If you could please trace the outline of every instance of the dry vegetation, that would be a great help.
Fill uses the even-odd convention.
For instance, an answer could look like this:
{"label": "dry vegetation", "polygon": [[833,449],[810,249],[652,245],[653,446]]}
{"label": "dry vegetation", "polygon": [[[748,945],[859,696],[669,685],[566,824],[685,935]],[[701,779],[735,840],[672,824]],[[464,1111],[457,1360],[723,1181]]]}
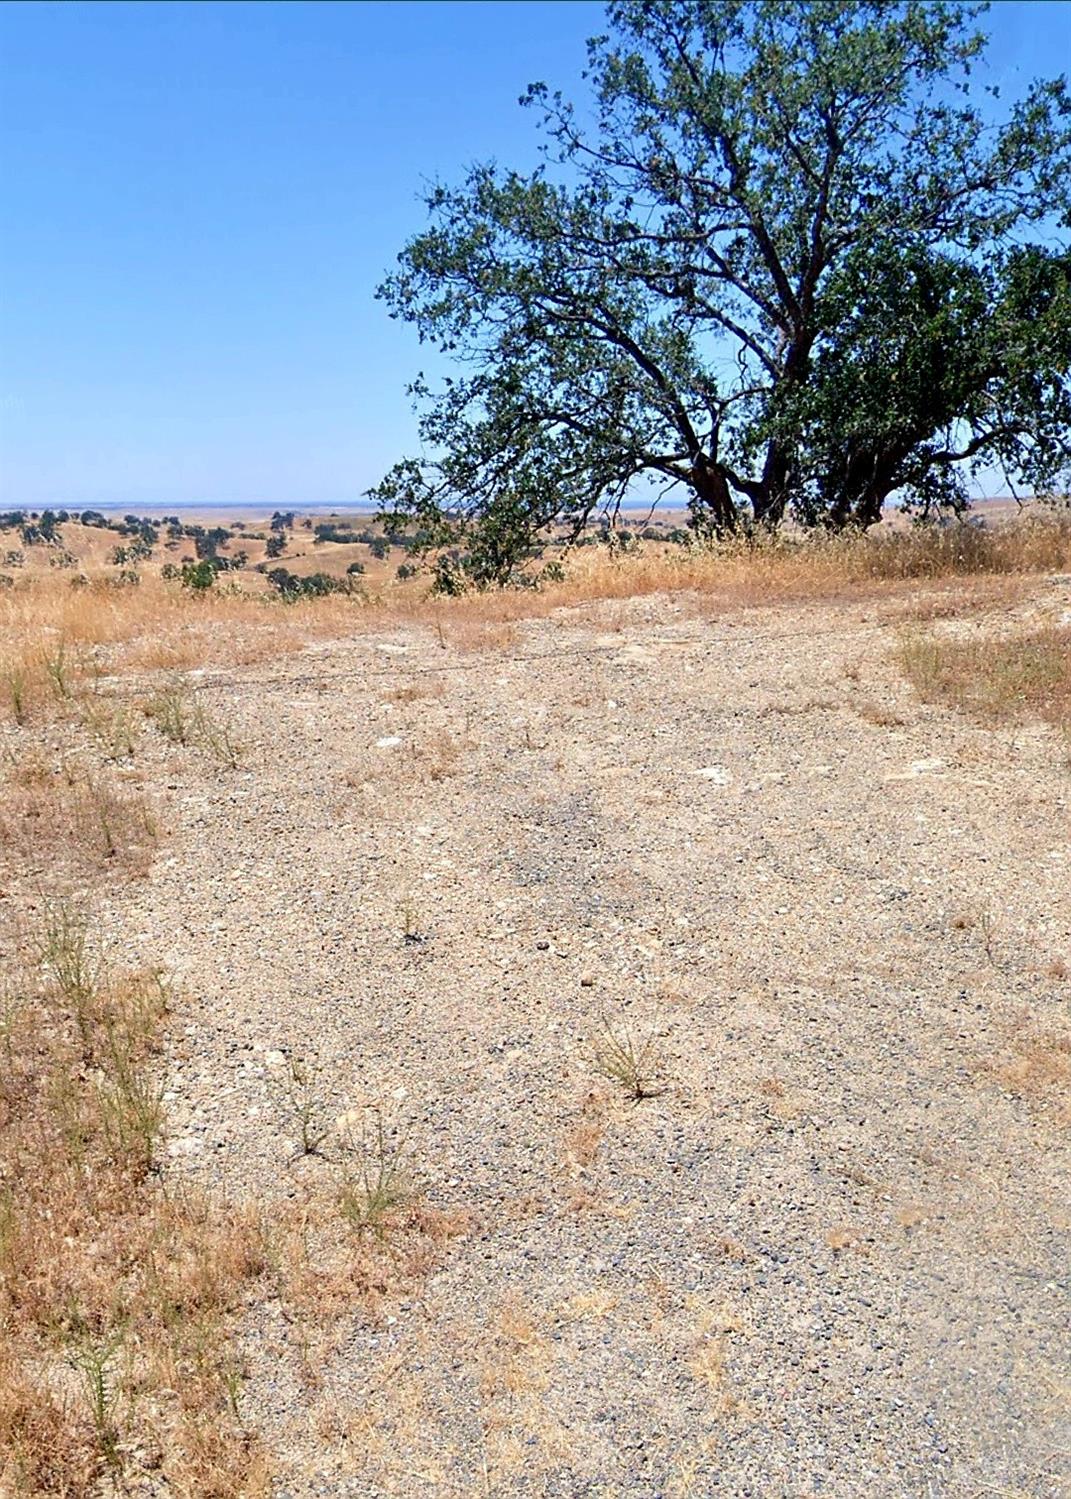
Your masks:
{"label": "dry vegetation", "polygon": [[[1007,581],[1071,569],[1071,526],[1038,521],[998,530],[963,528],[805,545],[789,542],[708,552],[653,548],[612,558],[593,549],[576,555],[564,584],[458,601],[429,600],[417,584],[380,596],[329,598],[287,606],[259,595],[213,590],[197,598],[148,574],[138,587],[116,587],[104,575],[75,590],[57,574],[28,577],[0,594],[0,872],[7,897],[0,994],[0,1493],[87,1495],[147,1477],[166,1492],[223,1497],[267,1492],[272,1464],[243,1401],[242,1316],[271,1300],[285,1309],[310,1387],[339,1315],[357,1305],[371,1318],[391,1294],[423,1277],[470,1222],[465,1213],[435,1211],[421,1193],[418,1145],[374,1108],[338,1125],[327,1111],[314,1062],[290,1052],[279,1081],[278,1112],[306,1165],[295,1199],[269,1221],[255,1209],[190,1190],[168,1174],[161,1148],[168,1129],[161,1056],[174,995],[167,975],[99,948],[91,913],[101,882],[142,877],[166,832],[153,791],[169,754],[200,755],[207,776],[236,770],[243,748],[224,716],[210,710],[183,672],[261,660],[355,631],[417,623],[454,651],[510,650],[513,621],[593,601],[683,590],[704,611],[854,596],[912,598],[920,583],[931,588],[924,618],[962,613],[964,598],[1009,600]],[[1040,718],[1071,733],[1071,629],[1054,624],[1013,634],[905,636],[901,665],[922,696],[995,722]],[[483,1375],[490,1451],[524,1456],[522,1411],[538,1406],[551,1344],[515,1307],[505,1310]],[[388,697],[425,726],[389,774],[439,780],[455,776],[473,744],[437,720],[442,685],[403,679]],[[735,1412],[731,1348],[743,1325],[728,1312],[697,1311],[686,1365],[719,1415]],[[663,1092],[663,1058],[642,1033],[608,1023],[594,1043],[592,1066],[638,1103]],[[999,1073],[1007,1088],[1031,1091],[1067,1085],[1067,1037],[1024,1040]],[[574,1176],[592,1168],[605,1137],[602,1093],[569,1132],[565,1148]],[[876,729],[903,722],[890,707],[865,702],[858,712]],[[399,908],[398,932],[415,946],[424,940],[408,899]],[[573,1310],[577,1318],[606,1317],[616,1303],[606,1298]],[[348,776],[362,787],[381,773],[372,755]],[[854,1245],[854,1232],[836,1229],[828,1242],[839,1252]]]}
{"label": "dry vegetation", "polygon": [[985,634],[963,640],[911,635],[902,644],[902,660],[906,674],[926,701],[948,704],[987,723],[1047,721],[1064,733],[1071,754],[1071,626],[1063,625],[1021,632],[1011,636]]}
{"label": "dry vegetation", "polygon": [[[613,553],[602,547],[585,548],[566,558],[564,581],[533,589],[492,592],[459,600],[431,599],[421,578],[341,596],[287,603],[263,591],[259,577],[238,571],[196,599],[177,584],[162,582],[157,566],[145,565],[139,586],[119,586],[112,568],[91,569],[86,585],[74,588],[62,571],[31,571],[0,592],[0,689],[13,716],[32,716],[41,701],[66,692],[71,682],[118,670],[167,671],[248,663],[305,647],[309,642],[405,622],[423,623],[435,629],[442,644],[462,649],[505,648],[510,644],[509,623],[588,602],[673,591],[690,593],[707,610],[866,596],[912,599],[919,585],[928,585],[927,617],[940,617],[942,595],[952,593],[952,609],[963,590],[1007,598],[1016,579],[1071,569],[1071,519],[1040,515],[986,528],[964,525],[825,539],[782,537],[754,545],[743,543],[706,549],[652,543]],[[78,550],[74,533],[87,530],[73,523],[67,529],[71,546]]]}

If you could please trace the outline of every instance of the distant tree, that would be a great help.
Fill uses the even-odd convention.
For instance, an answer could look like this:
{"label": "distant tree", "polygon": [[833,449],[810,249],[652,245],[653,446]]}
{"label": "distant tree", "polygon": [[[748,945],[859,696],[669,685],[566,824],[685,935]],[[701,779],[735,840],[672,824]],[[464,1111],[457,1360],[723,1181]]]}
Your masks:
{"label": "distant tree", "polygon": [[62,537],[59,529],[60,519],[53,510],[47,508],[39,514],[32,512],[30,518],[24,520],[21,526],[21,537],[25,545],[39,544],[56,545],[62,544]]}
{"label": "distant tree", "polygon": [[117,546],[112,550],[110,560],[118,565],[150,559],[152,552],[152,544],[140,536],[132,544]]}
{"label": "distant tree", "polygon": [[265,553],[268,558],[277,558],[281,556],[285,550],[287,545],[287,541],[285,535],[280,532],[271,535],[266,542]]}
{"label": "distant tree", "polygon": [[315,572],[304,576],[295,574],[286,568],[276,568],[267,572],[267,582],[286,601],[292,602],[299,599],[320,597],[336,593],[353,593],[360,590],[354,580],[341,580],[322,572]]}
{"label": "distant tree", "polygon": [[226,528],[218,527],[207,530],[197,527],[193,538],[197,557],[202,560],[210,560],[217,556],[219,546],[227,542],[230,538],[230,533]]}
{"label": "distant tree", "polygon": [[341,525],[335,522],[326,522],[315,525],[314,538],[316,542],[333,542],[343,544],[354,544],[359,542],[360,538],[359,534],[347,526]]}
{"label": "distant tree", "polygon": [[1035,83],[995,126],[979,108],[974,72],[986,41],[973,27],[976,7],[914,0],[615,0],[608,8],[611,36],[589,44],[595,126],[588,132],[568,103],[539,83],[526,93],[547,134],[547,164],[528,175],[477,165],[459,188],[435,186],[426,197],[432,226],[409,242],[380,292],[391,312],[460,366],[436,393],[420,375],[411,388],[422,407],[420,434],[431,459],[404,459],[371,491],[389,528],[417,519],[432,547],[457,546],[462,577],[478,584],[508,581],[555,523],[579,530],[643,479],[683,491],[694,532],[721,535],[794,516],[808,526],[870,526],[894,493],[921,514],[966,507],[971,473],[997,465],[1010,480],[1042,492],[1066,481],[1071,464],[1071,103],[1064,80]]}

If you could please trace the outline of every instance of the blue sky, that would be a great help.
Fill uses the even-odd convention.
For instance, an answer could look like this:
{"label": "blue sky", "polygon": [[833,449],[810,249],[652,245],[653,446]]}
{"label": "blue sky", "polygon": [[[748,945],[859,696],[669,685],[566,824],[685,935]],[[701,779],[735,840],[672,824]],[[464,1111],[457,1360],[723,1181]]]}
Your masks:
{"label": "blue sky", "polygon": [[[602,6],[588,3],[445,3],[432,4],[6,4],[0,7],[0,505],[328,504],[355,500],[413,441],[414,424],[403,386],[422,361],[412,330],[391,322],[372,293],[403,241],[424,222],[418,197],[422,180],[457,177],[469,162],[491,157],[524,167],[535,162],[534,118],[515,103],[527,81],[543,78],[577,95],[586,37],[602,28]],[[1071,4],[1005,2],[987,20],[994,37],[990,75],[1010,94],[1071,59]]]}

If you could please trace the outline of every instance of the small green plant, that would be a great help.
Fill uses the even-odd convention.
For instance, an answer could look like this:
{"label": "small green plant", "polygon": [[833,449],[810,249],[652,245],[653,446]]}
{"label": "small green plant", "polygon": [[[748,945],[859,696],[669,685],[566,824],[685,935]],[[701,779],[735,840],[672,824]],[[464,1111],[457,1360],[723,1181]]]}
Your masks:
{"label": "small green plant", "polygon": [[626,1028],[618,1033],[605,1017],[602,1022],[602,1033],[594,1048],[593,1060],[596,1068],[602,1075],[622,1086],[634,1101],[655,1097],[665,1090],[660,1081],[661,1063],[652,1032],[642,1043],[637,1041],[630,1030]]}
{"label": "small green plant", "polygon": [[232,736],[228,725],[207,710],[202,703],[197,702],[193,712],[193,739],[220,764],[235,770],[240,764],[240,748]]}
{"label": "small green plant", "polygon": [[25,726],[29,715],[29,697],[27,676],[23,667],[14,665],[5,668],[3,679],[6,686],[13,718],[20,727]]}
{"label": "small green plant", "polygon": [[57,902],[46,907],[43,925],[37,944],[41,962],[62,998],[70,1005],[83,1046],[89,1043],[99,989],[102,964],[100,957],[92,948],[88,939],[88,924],[85,916],[65,902]]}
{"label": "small green plant", "polygon": [[423,941],[424,937],[420,929],[416,908],[412,899],[407,897],[403,904],[401,912],[403,940],[409,944],[416,944]]}
{"label": "small green plant", "polygon": [[381,1114],[377,1112],[374,1127],[357,1143],[349,1142],[350,1154],[358,1158],[357,1168],[344,1171],[338,1198],[339,1211],[345,1220],[360,1231],[369,1231],[382,1238],[386,1233],[390,1213],[413,1196],[411,1162],[406,1136],[396,1137],[387,1131]]}
{"label": "small green plant", "polygon": [[134,759],[138,734],[136,722],[128,705],[111,706],[105,703],[90,703],[83,708],[83,724],[97,742],[107,760],[115,762]]}
{"label": "small green plant", "polygon": [[999,922],[991,907],[987,905],[982,909],[979,919],[979,925],[982,936],[984,950],[989,961],[994,963],[994,946]]}
{"label": "small green plant", "polygon": [[320,1070],[316,1061],[291,1051],[285,1058],[285,1069],[280,1090],[282,1104],[297,1126],[301,1155],[318,1155],[331,1130],[325,1119],[320,1086]]}
{"label": "small green plant", "polygon": [[112,1470],[120,1468],[119,1434],[114,1416],[120,1393],[120,1384],[115,1373],[115,1366],[121,1347],[121,1334],[113,1333],[110,1337],[102,1339],[83,1334],[73,1344],[68,1354],[68,1363],[79,1375],[83,1397],[91,1419],[100,1452]]}
{"label": "small green plant", "polygon": [[70,1365],[79,1373],[83,1395],[102,1456],[112,1469],[121,1468],[121,1456],[118,1445],[119,1433],[113,1416],[119,1399],[120,1387],[114,1368],[121,1346],[121,1335],[115,1334],[106,1339],[81,1338],[72,1348],[68,1356]]}
{"label": "small green plant", "polygon": [[133,855],[138,848],[152,841],[157,836],[154,820],[146,804],[139,797],[122,794],[103,778],[87,775],[82,783],[75,783],[73,805],[75,824],[86,845],[108,861]]}
{"label": "small green plant", "polygon": [[173,681],[143,704],[143,711],[165,737],[175,744],[186,745],[190,740],[193,718],[188,691],[182,683]]}
{"label": "small green plant", "polygon": [[137,1058],[128,1038],[109,1027],[108,1038],[108,1073],[98,1085],[98,1104],[104,1136],[112,1156],[119,1164],[131,1166],[140,1173],[149,1172],[153,1166],[164,1123],[162,1085]]}
{"label": "small green plant", "polygon": [[61,637],[54,651],[45,654],[44,665],[56,696],[62,699],[69,699],[72,694],[67,676],[66,653],[65,643]]}
{"label": "small green plant", "polygon": [[144,704],[144,711],[163,735],[174,743],[199,747],[228,768],[237,768],[240,762],[240,748],[234,739],[227,724],[209,711],[179,679],[171,683]]}
{"label": "small green plant", "polygon": [[240,1403],[245,1377],[245,1371],[240,1361],[228,1350],[220,1370],[220,1376],[224,1391],[227,1407],[235,1421],[241,1421]]}

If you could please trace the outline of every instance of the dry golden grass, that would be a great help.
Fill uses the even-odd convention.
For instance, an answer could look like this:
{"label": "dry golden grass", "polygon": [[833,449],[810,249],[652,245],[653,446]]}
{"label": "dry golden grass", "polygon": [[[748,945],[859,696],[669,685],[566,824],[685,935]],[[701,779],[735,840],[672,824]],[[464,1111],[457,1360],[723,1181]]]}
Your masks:
{"label": "dry golden grass", "polygon": [[863,702],[856,710],[861,718],[877,727],[894,727],[903,726],[905,722],[904,718],[895,710],[883,704],[871,702]]}
{"label": "dry golden grass", "polygon": [[142,791],[106,766],[93,766],[73,757],[56,762],[44,759],[33,747],[0,763],[0,854],[17,867],[30,871],[48,870],[53,882],[62,871],[69,876],[83,877],[115,871],[129,877],[145,874],[157,839],[157,824],[150,805]]}
{"label": "dry golden grass", "polygon": [[735,543],[710,548],[642,550],[610,559],[600,548],[584,549],[571,560],[564,583],[550,586],[543,595],[564,603],[603,598],[624,598],[668,590],[691,590],[725,606],[755,606],[897,592],[902,584],[936,583],[977,577],[1010,578],[1071,569],[1071,522],[1055,517],[1034,517],[988,529],[959,524],[944,528],[880,531],[864,536],[802,538],[786,535],[755,544]]}
{"label": "dry golden grass", "polygon": [[8,972],[0,1047],[0,1362],[5,1374],[0,1402],[0,1492],[87,1494],[104,1475],[158,1467],[183,1491],[223,1496],[252,1491],[260,1459],[236,1412],[239,1379],[227,1327],[248,1285],[267,1270],[263,1234],[256,1217],[162,1188],[155,1174],[164,1125],[157,1057],[168,1003],[167,986],[156,973],[110,973],[91,946],[85,925],[73,907],[51,907],[17,967]]}
{"label": "dry golden grass", "polygon": [[[264,594],[218,590],[201,599],[150,576],[137,588],[114,588],[100,582],[75,590],[58,577],[46,575],[28,578],[0,594],[0,702],[10,719],[27,722],[100,674],[130,669],[172,672],[196,666],[244,664],[300,649],[312,640],[350,633],[364,614],[376,612],[355,598],[330,597],[286,606]],[[56,677],[56,662],[62,666],[62,683]]]}
{"label": "dry golden grass", "polygon": [[726,1304],[709,1305],[696,1295],[688,1299],[687,1309],[692,1323],[693,1347],[689,1363],[690,1371],[697,1382],[705,1387],[713,1414],[724,1417],[739,1409],[739,1401],[732,1389],[728,1366],[728,1356],[731,1338],[745,1333],[745,1324],[734,1310]]}
{"label": "dry golden grass", "polygon": [[1020,723],[1034,718],[1047,721],[1066,733],[1071,732],[1071,627],[1051,626],[1008,636],[983,635],[964,640],[912,634],[901,645],[901,663],[908,678],[925,701],[952,706],[987,724]]}
{"label": "dry golden grass", "polygon": [[454,600],[431,598],[422,579],[375,594],[325,597],[286,605],[259,589],[218,587],[200,598],[148,571],[139,587],[119,587],[103,576],[78,589],[57,572],[28,575],[0,593],[0,699],[9,717],[35,713],[64,692],[49,667],[59,657],[69,685],[103,669],[180,670],[195,666],[242,664],[296,650],[316,639],[344,636],[406,620],[427,625],[447,650],[506,650],[516,642],[510,624],[566,607],[664,592],[687,592],[706,610],[858,597],[903,595],[905,585],[932,584],[947,600],[931,608],[959,611],[968,597],[1014,588],[1016,578],[1071,569],[1071,521],[1037,516],[990,528],[956,525],[941,529],[887,530],[864,536],[773,539],[696,549],[654,545],[612,556],[602,547],[583,548],[567,557],[563,581],[536,588],[487,592]]}

